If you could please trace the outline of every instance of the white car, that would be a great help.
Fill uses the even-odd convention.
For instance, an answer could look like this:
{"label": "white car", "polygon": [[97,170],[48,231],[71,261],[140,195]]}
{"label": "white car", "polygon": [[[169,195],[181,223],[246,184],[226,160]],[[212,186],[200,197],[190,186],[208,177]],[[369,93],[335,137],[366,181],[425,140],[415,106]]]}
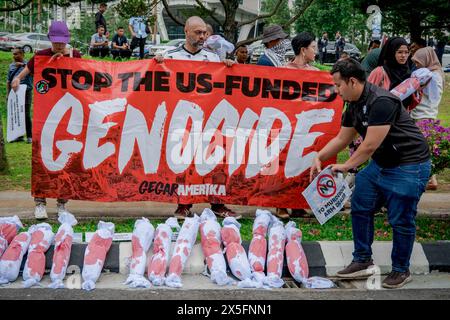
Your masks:
{"label": "white car", "polygon": [[171,40],[168,42],[164,44],[157,45],[153,45],[149,47],[149,54],[152,56],[159,55],[163,55],[166,51],[174,49],[185,43],[185,39],[181,39],[177,39]]}
{"label": "white car", "polygon": [[[52,47],[51,41],[49,39],[46,34],[36,33],[22,33],[18,34],[12,34],[8,35],[8,39],[5,45],[6,49],[10,50],[14,48],[22,48],[25,53],[31,53],[40,50],[47,49]],[[72,46],[68,45],[66,46],[70,48]]]}
{"label": "white car", "polygon": [[442,66],[445,68],[450,68],[450,45],[446,45],[444,51],[444,53],[442,57]]}

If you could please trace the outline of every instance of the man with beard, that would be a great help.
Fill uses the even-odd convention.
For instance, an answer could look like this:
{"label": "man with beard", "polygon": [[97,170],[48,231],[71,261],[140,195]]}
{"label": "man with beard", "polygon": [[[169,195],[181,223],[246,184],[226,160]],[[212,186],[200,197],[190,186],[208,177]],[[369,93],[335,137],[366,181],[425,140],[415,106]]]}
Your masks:
{"label": "man with beard", "polygon": [[[192,16],[186,20],[184,31],[185,31],[186,41],[184,44],[175,49],[165,52],[163,56],[155,56],[155,60],[159,63],[161,63],[166,59],[188,60],[195,61],[221,62],[219,56],[215,53],[210,51],[203,46],[207,36],[207,28],[205,22],[200,17]],[[211,203],[211,210],[220,217],[234,217],[237,219],[241,217],[223,204]],[[192,204],[178,204],[175,214],[176,217],[182,219],[193,216],[190,210],[192,208]],[[229,67],[233,66],[234,62],[226,59],[222,61]]]}

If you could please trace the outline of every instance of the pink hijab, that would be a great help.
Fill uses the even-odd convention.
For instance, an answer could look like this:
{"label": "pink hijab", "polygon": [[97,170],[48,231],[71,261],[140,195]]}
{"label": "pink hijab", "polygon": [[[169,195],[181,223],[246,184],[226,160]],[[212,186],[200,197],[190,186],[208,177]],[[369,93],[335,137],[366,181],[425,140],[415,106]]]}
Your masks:
{"label": "pink hijab", "polygon": [[418,63],[423,67],[427,68],[431,71],[436,71],[440,73],[443,79],[444,79],[444,75],[442,69],[442,67],[434,50],[432,47],[423,47],[425,48],[418,49],[412,58],[413,63]]}

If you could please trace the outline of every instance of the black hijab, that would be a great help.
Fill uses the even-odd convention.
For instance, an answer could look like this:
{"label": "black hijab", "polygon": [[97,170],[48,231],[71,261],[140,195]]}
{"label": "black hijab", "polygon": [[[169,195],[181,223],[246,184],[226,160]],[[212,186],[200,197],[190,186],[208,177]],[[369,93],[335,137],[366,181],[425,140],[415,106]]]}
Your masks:
{"label": "black hijab", "polygon": [[382,66],[387,73],[391,82],[389,89],[390,90],[395,87],[406,79],[410,77],[411,73],[409,68],[408,63],[403,64],[399,64],[395,58],[395,54],[398,49],[403,45],[409,46],[404,38],[398,37],[393,37],[388,40],[382,48],[379,58],[378,62],[378,66]]}

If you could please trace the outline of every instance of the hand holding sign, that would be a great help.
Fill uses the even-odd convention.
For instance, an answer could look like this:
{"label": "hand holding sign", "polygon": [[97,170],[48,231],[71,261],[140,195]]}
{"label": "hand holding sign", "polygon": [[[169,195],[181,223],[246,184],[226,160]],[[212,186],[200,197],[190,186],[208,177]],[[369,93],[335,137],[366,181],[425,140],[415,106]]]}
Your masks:
{"label": "hand holding sign", "polygon": [[330,165],[318,174],[309,186],[302,193],[320,224],[322,225],[339,212],[351,195],[351,191],[346,181],[345,181],[342,173],[334,174]]}

